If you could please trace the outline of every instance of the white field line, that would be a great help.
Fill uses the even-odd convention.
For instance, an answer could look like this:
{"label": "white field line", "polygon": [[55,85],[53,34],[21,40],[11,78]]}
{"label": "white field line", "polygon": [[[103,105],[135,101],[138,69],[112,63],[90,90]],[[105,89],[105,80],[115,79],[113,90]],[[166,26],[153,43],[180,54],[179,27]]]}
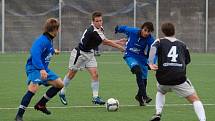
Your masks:
{"label": "white field line", "polygon": [[[78,108],[103,108],[106,106],[66,106],[62,107],[49,107],[47,108],[56,109],[63,109]],[[186,106],[190,106],[193,104],[165,104],[165,107],[177,107]],[[12,108],[8,107],[0,107],[0,110],[14,110],[19,108],[17,107],[10,107]],[[120,107],[139,107],[139,105],[120,105]],[[202,104],[205,106],[215,106],[215,104]],[[150,107],[155,107],[155,105],[146,105]],[[28,109],[32,109],[35,107],[28,107]]]}
{"label": "white field line", "polygon": [[[101,62],[103,61],[97,61],[99,65],[100,64],[109,64],[118,65],[125,64],[125,62],[120,60],[119,61],[119,62],[114,61],[110,62],[106,61]],[[15,61],[0,61],[0,64],[24,64],[27,62],[25,61],[17,61],[19,62]],[[215,66],[215,63],[191,63],[190,66]],[[53,63],[66,64],[64,63],[68,64],[70,62],[68,61],[52,61],[49,63]]]}

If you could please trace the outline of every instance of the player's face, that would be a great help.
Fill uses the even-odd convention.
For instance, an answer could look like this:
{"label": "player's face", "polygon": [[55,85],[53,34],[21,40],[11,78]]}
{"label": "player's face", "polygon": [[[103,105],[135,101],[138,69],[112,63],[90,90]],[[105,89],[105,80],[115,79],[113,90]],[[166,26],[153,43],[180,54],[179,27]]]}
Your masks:
{"label": "player's face", "polygon": [[146,27],[144,27],[141,31],[141,36],[145,38],[149,36],[150,33],[151,35],[151,31],[148,31],[150,30]]}
{"label": "player's face", "polygon": [[93,21],[93,25],[97,28],[100,29],[102,26],[103,22],[102,17],[95,17]]}

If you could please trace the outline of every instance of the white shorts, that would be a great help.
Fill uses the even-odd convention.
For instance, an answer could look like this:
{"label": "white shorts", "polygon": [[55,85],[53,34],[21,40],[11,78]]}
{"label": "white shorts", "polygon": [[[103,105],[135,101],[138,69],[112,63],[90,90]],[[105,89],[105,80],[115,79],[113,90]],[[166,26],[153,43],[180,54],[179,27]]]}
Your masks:
{"label": "white shorts", "polygon": [[164,94],[168,93],[166,92],[171,92],[173,91],[178,95],[181,97],[187,97],[195,93],[195,89],[194,88],[189,80],[190,79],[186,79],[188,80],[183,83],[179,85],[161,85],[158,83],[157,82],[157,87],[158,91]]}
{"label": "white shorts", "polygon": [[80,50],[80,51],[75,49],[74,48],[71,52],[69,63],[69,68],[70,70],[74,70],[76,71],[81,70],[85,68],[93,67],[97,67],[97,62],[96,60],[93,52],[85,52]]}

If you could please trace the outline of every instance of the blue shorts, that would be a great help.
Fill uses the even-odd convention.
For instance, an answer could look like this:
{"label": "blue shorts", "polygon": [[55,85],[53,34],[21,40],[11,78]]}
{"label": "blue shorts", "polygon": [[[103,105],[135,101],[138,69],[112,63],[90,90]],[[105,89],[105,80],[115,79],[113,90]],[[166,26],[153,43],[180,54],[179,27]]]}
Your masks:
{"label": "blue shorts", "polygon": [[48,81],[52,81],[57,79],[60,77],[52,71],[51,70],[47,70],[45,71],[49,74],[48,75],[46,80],[43,80],[41,79],[40,70],[34,69],[33,70],[32,66],[26,66],[27,81],[26,79],[26,81],[28,85],[32,82],[33,84],[37,84],[46,86],[50,86],[48,85]]}
{"label": "blue shorts", "polygon": [[148,67],[145,61],[144,60],[132,57],[124,57],[125,62],[126,62],[130,69],[132,69],[135,65],[139,65],[141,67],[142,75],[142,79],[147,79],[148,71]]}

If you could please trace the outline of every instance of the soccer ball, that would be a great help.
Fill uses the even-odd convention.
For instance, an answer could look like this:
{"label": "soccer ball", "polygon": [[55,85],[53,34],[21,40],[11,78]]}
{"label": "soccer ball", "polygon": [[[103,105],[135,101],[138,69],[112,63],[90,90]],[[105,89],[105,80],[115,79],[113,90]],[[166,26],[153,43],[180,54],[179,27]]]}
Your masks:
{"label": "soccer ball", "polygon": [[119,108],[119,101],[118,100],[113,98],[109,98],[106,103],[106,107],[107,111],[117,111]]}

